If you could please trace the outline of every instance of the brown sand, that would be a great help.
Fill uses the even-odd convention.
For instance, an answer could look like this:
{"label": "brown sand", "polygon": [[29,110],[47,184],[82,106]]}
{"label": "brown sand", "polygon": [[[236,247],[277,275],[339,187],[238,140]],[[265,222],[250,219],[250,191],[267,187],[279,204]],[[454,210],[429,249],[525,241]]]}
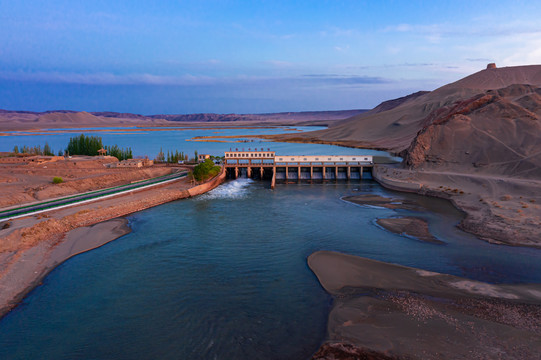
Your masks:
{"label": "brown sand", "polygon": [[398,218],[388,218],[378,219],[376,223],[386,229],[396,234],[401,234],[416,238],[422,241],[437,244],[444,244],[444,242],[439,240],[432,235],[429,230],[427,221],[423,219],[414,217],[402,217]]}
{"label": "brown sand", "polygon": [[466,214],[465,219],[458,226],[464,230],[472,233],[478,237],[487,241],[500,244],[541,247],[541,180],[529,179],[521,179],[502,176],[488,176],[484,175],[402,169],[378,165],[374,168],[373,175],[380,184],[391,189],[412,192],[449,199],[455,206]]}
{"label": "brown sand", "polygon": [[[41,201],[49,199],[127,184],[140,180],[171,174],[172,167],[158,166],[135,168],[107,168],[103,165],[119,161],[115,158],[108,156],[104,157],[74,156],[69,159],[64,159],[52,162],[36,163],[24,162],[25,158],[20,158],[21,163],[6,163],[13,158],[5,157],[0,157],[0,186],[1,190],[0,203],[0,208],[6,208],[12,206]],[[52,179],[57,176],[61,177],[64,182],[60,184],[53,184]]]}
{"label": "brown sand", "polygon": [[[48,273],[62,262],[78,254],[101,246],[130,232],[126,219],[118,218],[89,226],[77,228],[68,232],[60,239],[53,237],[30,248],[16,253],[0,253],[0,263],[2,263],[2,270],[0,274],[0,317],[17,304],[33,287],[37,286]],[[9,260],[17,257],[15,263]]]}
{"label": "brown sand", "polygon": [[[328,343],[320,351],[339,347],[337,343],[351,349],[344,352],[334,351],[347,360],[347,353],[352,352],[351,347],[362,354],[367,354],[375,358],[379,355],[391,358],[438,359],[464,358],[477,359],[505,358],[510,359],[535,359],[541,351],[541,285],[494,285],[437,273],[331,252],[322,251],[312,254],[308,259],[308,264],[326,290],[336,297],[328,322]],[[333,357],[313,357],[320,359],[333,359]]]}

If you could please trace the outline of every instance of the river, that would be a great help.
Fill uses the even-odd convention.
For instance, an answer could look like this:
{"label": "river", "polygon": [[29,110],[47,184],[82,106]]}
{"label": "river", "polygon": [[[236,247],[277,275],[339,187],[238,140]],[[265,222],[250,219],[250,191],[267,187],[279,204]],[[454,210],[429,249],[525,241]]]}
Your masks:
{"label": "river", "polygon": [[[281,184],[271,191],[268,183],[241,179],[228,182],[203,196],[169,203],[128,216],[132,232],[98,249],[76,256],[56,268],[17,308],[0,320],[0,359],[308,359],[325,338],[327,318],[332,302],[306,264],[306,257],[316,250],[334,250],[384,261],[496,283],[503,282],[520,283],[541,282],[541,250],[491,245],[455,228],[462,215],[446,201],[390,191],[367,179],[348,183]],[[446,243],[441,246],[390,233],[376,225],[375,218],[411,215],[426,219],[433,234]],[[397,197],[420,203],[427,211],[399,210],[360,206],[342,200],[343,196],[367,193]],[[294,155],[300,153],[296,144],[278,144]],[[332,147],[341,154],[358,150]]]}

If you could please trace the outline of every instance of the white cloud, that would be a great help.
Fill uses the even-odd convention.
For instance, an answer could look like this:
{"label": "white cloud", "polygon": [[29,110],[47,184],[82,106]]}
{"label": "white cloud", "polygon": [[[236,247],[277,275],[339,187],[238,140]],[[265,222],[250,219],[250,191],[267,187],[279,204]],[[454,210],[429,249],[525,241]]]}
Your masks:
{"label": "white cloud", "polygon": [[139,74],[131,74],[119,75],[111,73],[72,73],[50,72],[26,72],[18,71],[16,72],[0,72],[0,78],[5,80],[18,81],[26,81],[73,84],[96,85],[175,85],[212,84],[216,80],[211,77],[190,75],[176,76],[162,76],[145,73]]}
{"label": "white cloud", "polygon": [[345,52],[349,50],[350,49],[350,45],[347,45],[343,46],[335,46],[334,49],[339,52]]}

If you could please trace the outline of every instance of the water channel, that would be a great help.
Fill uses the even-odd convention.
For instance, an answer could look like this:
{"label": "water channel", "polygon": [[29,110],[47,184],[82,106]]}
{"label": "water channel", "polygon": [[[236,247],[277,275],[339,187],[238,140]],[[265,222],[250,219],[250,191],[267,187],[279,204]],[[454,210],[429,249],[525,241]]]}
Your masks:
{"label": "water channel", "polygon": [[[270,190],[268,182],[240,179],[229,182],[202,196],[170,203],[128,216],[132,232],[100,248],[72,258],[55,269],[16,309],[0,320],[0,359],[308,359],[325,338],[327,318],[332,302],[306,264],[306,257],[316,250],[333,250],[384,261],[496,283],[503,282],[520,283],[541,282],[541,250],[491,245],[459,230],[455,226],[462,216],[447,201],[388,191],[371,180],[344,182],[279,184],[275,190]],[[431,244],[388,232],[375,224],[377,218],[404,215],[418,216],[427,220],[431,231],[445,245]],[[376,194],[415,201],[424,207],[426,211],[398,210],[360,206],[342,200],[343,195]],[[299,149],[296,144],[277,144],[293,154],[322,151],[316,147]],[[327,147],[343,154],[359,150]]]}

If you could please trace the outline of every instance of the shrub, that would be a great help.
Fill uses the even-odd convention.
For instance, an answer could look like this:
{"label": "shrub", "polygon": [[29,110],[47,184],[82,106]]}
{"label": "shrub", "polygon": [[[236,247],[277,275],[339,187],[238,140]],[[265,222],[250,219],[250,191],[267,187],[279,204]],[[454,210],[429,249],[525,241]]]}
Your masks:
{"label": "shrub", "polygon": [[58,184],[63,182],[63,179],[60,177],[54,177],[53,179],[53,183],[56,184]]}
{"label": "shrub", "polygon": [[218,166],[214,165],[213,161],[209,159],[206,159],[205,162],[201,163],[194,167],[193,174],[194,178],[198,181],[202,181],[214,176],[218,174],[219,173],[221,168]]}

